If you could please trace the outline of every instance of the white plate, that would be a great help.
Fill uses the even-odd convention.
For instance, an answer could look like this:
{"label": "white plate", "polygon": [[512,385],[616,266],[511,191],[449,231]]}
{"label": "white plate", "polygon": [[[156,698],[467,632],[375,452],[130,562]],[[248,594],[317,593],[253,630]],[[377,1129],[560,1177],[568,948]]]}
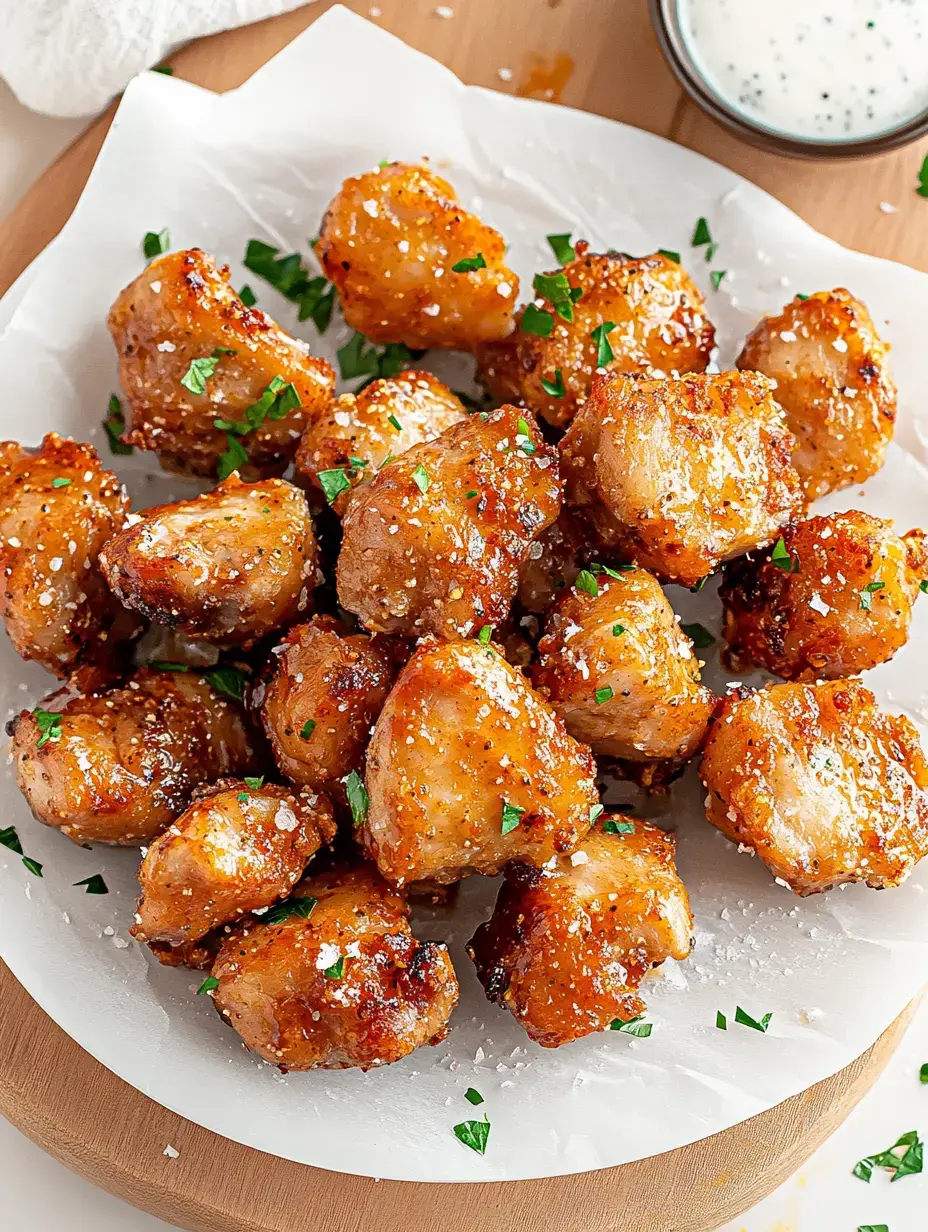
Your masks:
{"label": "white plate", "polygon": [[[452,917],[419,920],[420,935],[448,936],[463,987],[449,1041],[381,1071],[282,1075],[249,1056],[204,997],[194,997],[197,975],[159,967],[125,936],[134,911],[136,853],[81,849],[32,821],[10,778],[4,793],[4,824],[17,824],[26,852],[45,864],[45,877],[35,880],[12,853],[0,850],[0,944],[5,961],[44,1009],[93,1056],[150,1097],[222,1135],[293,1160],[364,1175],[435,1181],[531,1178],[600,1168],[676,1147],[749,1117],[836,1071],[868,1047],[928,978],[928,868],[919,869],[904,887],[881,895],[857,886],[801,903],[705,823],[693,774],[675,787],[660,819],[680,835],[680,868],[694,901],[699,943],[688,963],[670,964],[644,988],[655,1032],[643,1041],[608,1032],[550,1052],[531,1044],[510,1015],[486,1003],[462,947],[490,907],[496,886],[476,877],[467,883]],[[855,254],[818,235],[776,201],[723,168],[652,135],[582,113],[461,86],[445,69],[342,10],[333,10],[239,90],[220,97],[163,76],[147,74],[131,85],[74,217],[25,282],[0,340],[0,433],[33,442],[52,427],[105,446],[99,424],[115,380],[115,354],[103,321],[115,293],[139,272],[141,235],[168,225],[176,246],[199,244],[233,263],[236,285],[251,281],[263,306],[317,346],[313,328],[296,326],[294,308],[242,269],[239,260],[251,235],[305,252],[327,202],[342,179],[387,158],[430,159],[512,244],[510,258],[525,282],[551,262],[543,236],[561,230],[634,253],[677,248],[708,295],[725,365],[756,318],[799,291],[846,284],[867,301],[890,339],[902,398],[898,443],[863,497],[848,491],[834,504],[899,517],[903,529],[928,518],[918,418],[928,385],[928,278],[900,266]],[[928,601],[922,601],[909,645],[892,662],[867,676],[882,699],[924,727]],[[50,683],[39,669],[22,665],[4,639],[0,647],[0,698],[11,714],[39,699]],[[720,247],[713,267],[730,271],[718,293],[709,288],[709,266],[687,243],[697,216],[707,216]],[[116,459],[143,502],[164,490],[152,458]],[[450,1127],[486,1111],[493,1127],[484,1159],[457,1143]],[[718,605],[710,588],[695,596],[672,589],[677,610],[718,629]],[[735,1006],[774,1017],[766,1036],[742,1027],[715,1030],[716,1009],[733,1016]],[[71,883],[103,871],[112,893],[88,898]],[[346,333],[335,325],[319,347],[330,357]],[[478,1113],[462,1097],[471,1084],[487,1099]],[[707,680],[721,691],[726,677],[713,663]]]}

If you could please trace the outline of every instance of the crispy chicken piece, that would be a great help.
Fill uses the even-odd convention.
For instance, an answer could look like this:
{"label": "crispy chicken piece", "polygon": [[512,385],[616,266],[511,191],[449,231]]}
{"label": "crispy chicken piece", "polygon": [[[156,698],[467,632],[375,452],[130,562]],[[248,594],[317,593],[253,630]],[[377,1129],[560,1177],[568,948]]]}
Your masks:
{"label": "crispy chicken piece", "polygon": [[270,668],[270,680],[258,685],[253,698],[282,774],[296,785],[343,796],[341,780],[352,771],[360,771],[373,724],[380,712],[397,673],[395,658],[382,639],[364,634],[346,634],[336,619],[323,615],[291,629],[276,652]]}
{"label": "crispy chicken piece", "polygon": [[12,750],[19,786],[38,821],[58,828],[76,843],[95,842],[134,845],[157,837],[187,806],[196,787],[225,775],[254,774],[259,763],[239,705],[218,693],[200,675],[143,668],[121,686],[73,696],[64,688],[48,697],[33,711],[23,711],[12,724]]}
{"label": "crispy chicken piece", "polygon": [[581,579],[589,589],[574,588],[559,599],[549,613],[532,673],[533,684],[548,698],[573,737],[590,745],[596,754],[639,762],[669,759],[680,763],[693,756],[701,745],[717,699],[700,681],[698,660],[656,578],[642,569],[625,569],[615,577],[585,572]]}
{"label": "crispy chicken piece", "polygon": [[[575,247],[577,259],[536,279],[536,300],[520,314],[516,331],[506,341],[477,350],[479,373],[495,398],[523,404],[555,426],[567,426],[590,393],[597,371],[661,378],[671,374],[706,371],[714,344],[714,328],[705,313],[705,299],[680,264],[661,254],[636,259],[620,253],[594,254],[582,240]],[[604,323],[612,323],[602,343],[600,337]],[[542,382],[557,389],[554,394]]]}
{"label": "crispy chicken piece", "polygon": [[395,377],[373,381],[357,394],[346,393],[337,398],[327,411],[315,417],[302,437],[295,459],[295,481],[306,489],[314,487],[324,492],[339,515],[345,514],[352,487],[370,481],[387,460],[398,457],[412,446],[432,440],[468,414],[458,397],[437,378],[424,371],[408,370]]}
{"label": "crispy chicken piece", "polygon": [[303,880],[288,901],[295,906],[316,900],[309,913],[295,913],[277,923],[250,922],[242,925],[225,941],[211,973],[219,982],[214,995],[215,1007],[251,1048],[268,1061],[290,1070],[370,1068],[399,1060],[424,1043],[439,1043],[447,1034],[449,1016],[458,999],[458,983],[445,945],[417,941],[409,930],[409,905],[368,865],[352,869],[344,867]]}
{"label": "crispy chicken piece", "polygon": [[242,426],[231,433],[248,454],[247,477],[281,473],[293,456],[306,423],[326,408],[334,391],[334,372],[326,360],[309,355],[305,344],[289,336],[261,310],[246,307],[229,283],[230,270],[197,248],[158,256],[116,299],[107,321],[119,354],[119,379],[131,413],[123,439],[139,448],[156,451],[164,468],[215,477],[221,456],[229,446],[226,429],[216,427],[215,420]]}
{"label": "crispy chicken piece", "polygon": [[448,638],[473,636],[485,624],[497,625],[507,616],[530,545],[559,514],[561,489],[556,452],[544,442],[533,421],[509,406],[487,416],[477,415],[452,426],[435,441],[411,447],[354,495],[344,521],[344,536],[337,572],[339,602],[373,631],[412,635],[432,632]]}
{"label": "crispy chicken piece", "polygon": [[893,434],[896,409],[896,390],[890,374],[886,349],[865,306],[842,287],[830,292],[818,292],[805,299],[795,298],[779,316],[764,318],[749,336],[737,361],[738,368],[756,370],[776,380],[776,399],[784,409],[798,446],[792,458],[808,501],[867,479],[882,466],[887,446]]}
{"label": "crispy chicken piece", "polygon": [[653,382],[619,378],[599,385],[569,429],[561,445],[566,502],[586,519],[604,547],[650,569],[664,579],[692,587],[724,561],[773,541],[781,527],[805,510],[798,479],[790,460],[794,440],[787,430],[770,381],[754,373],[728,372]]}
{"label": "crispy chicken piece", "polygon": [[235,474],[211,491],[194,499],[150,508],[138,522],[113,537],[101,553],[100,562],[108,583],[122,602],[154,621],[176,628],[191,638],[207,639],[222,645],[249,645],[305,611],[314,579],[317,552],[313,526],[305,496],[296,486],[278,478],[245,485]]}
{"label": "crispy chicken piece", "polygon": [[730,648],[729,663],[735,670],[758,665],[786,679],[808,681],[847,677],[887,661],[905,644],[920,581],[928,575],[928,546],[924,532],[916,529],[899,538],[891,522],[860,511],[815,517],[786,528],[775,546],[750,559],[746,557],[727,565],[720,593],[725,608],[724,633]]}
{"label": "crispy chicken piece", "polygon": [[259,779],[242,780],[228,778],[197,792],[189,808],[146,850],[138,873],[141,891],[135,923],[129,931],[140,941],[166,943],[173,947],[187,947],[218,926],[269,906],[289,894],[315,853],[334,838],[336,828],[330,804],[323,796],[299,794]]}
{"label": "crispy chicken piece", "polygon": [[572,585],[580,570],[579,557],[588,544],[589,537],[581,523],[566,509],[562,509],[557,519],[530,545],[519,574],[518,601],[529,612],[540,614],[568,587]]}
{"label": "crispy chicken piece", "polygon": [[366,786],[371,800],[361,834],[366,849],[387,879],[396,884],[431,879],[439,883],[452,883],[474,872],[493,876],[512,858],[540,866],[556,854],[570,851],[585,837],[598,796],[594,785],[595,763],[588,749],[571,739],[559,717],[495,647],[474,642],[445,643],[427,640],[404,668],[379,717],[367,753]]}
{"label": "crispy chicken piece", "polygon": [[601,818],[573,856],[562,855],[542,870],[519,864],[508,865],[492,918],[478,928],[468,948],[489,999],[510,1009],[532,1039],[545,1047],[555,1047],[606,1028],[617,1018],[626,1021],[645,1012],[645,1005],[636,992],[643,975],[669,957],[686,959],[693,945],[693,922],[687,892],[676,871],[674,860],[675,839],[651,824],[619,815]]}
{"label": "crispy chicken piece", "polygon": [[129,511],[128,496],[113,473],[104,469],[94,448],[48,433],[38,451],[27,451],[14,441],[0,443],[0,566],[3,572],[2,615],[13,646],[23,659],[36,661],[56,676],[64,677],[88,665],[105,665],[111,661],[116,643],[137,631],[138,621],[126,612],[108,590],[98,565],[98,553],[107,540],[122,527]]}
{"label": "crispy chicken piece", "polygon": [[375,343],[403,343],[412,349],[443,348],[470,350],[480,343],[504,338],[511,330],[520,280],[505,264],[505,244],[501,235],[462,207],[452,186],[427,167],[396,162],[345,181],[326,211],[316,251],[325,273],[336,287],[346,323]]}
{"label": "crispy chicken piece", "polygon": [[740,847],[755,850],[777,879],[803,896],[857,880],[877,889],[899,885],[928,851],[928,768],[915,727],[906,717],[882,714],[872,693],[855,680],[814,684],[778,684],[756,692],[731,693],[711,729],[700,772],[707,789],[707,819]]}
{"label": "crispy chicken piece", "polygon": [[218,929],[195,941],[175,946],[165,942],[149,942],[148,948],[162,965],[173,967],[182,967],[192,970],[209,971],[213,965],[225,935],[223,929]]}

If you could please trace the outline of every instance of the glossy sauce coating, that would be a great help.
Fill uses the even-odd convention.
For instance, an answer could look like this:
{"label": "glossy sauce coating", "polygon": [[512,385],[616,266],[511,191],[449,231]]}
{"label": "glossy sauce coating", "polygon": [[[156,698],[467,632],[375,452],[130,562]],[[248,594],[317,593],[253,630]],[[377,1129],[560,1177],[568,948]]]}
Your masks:
{"label": "glossy sauce coating", "polygon": [[[306,422],[327,407],[334,390],[334,372],[326,360],[309,355],[306,345],[288,335],[260,309],[246,307],[230,284],[230,270],[198,248],[158,256],[115,300],[107,321],[119,354],[119,380],[130,410],[124,440],[143,449],[156,451],[165,468],[213,477],[227,444],[226,431],[215,428],[215,419],[245,424],[245,411],[258,402],[275,378],[294,387],[301,405],[279,418],[265,417],[260,427],[240,437],[255,474],[280,474],[293,457]],[[194,360],[212,357],[218,347],[235,352],[221,355],[203,394],[196,394],[180,383]]]}
{"label": "glossy sauce coating", "polygon": [[[615,1018],[627,1020],[643,1013],[646,1007],[636,990],[647,971],[667,958],[686,959],[693,943],[693,921],[687,894],[674,865],[675,839],[652,825],[617,814],[601,818],[573,856],[561,855],[542,870],[518,864],[509,865],[491,920],[479,927],[468,948],[489,999],[507,1007],[535,1041],[545,1047],[556,1047],[608,1027]],[[627,832],[609,833],[606,826],[626,826]]]}
{"label": "glossy sauce coating", "polygon": [[307,919],[295,914],[277,924],[243,923],[224,943],[211,973],[220,982],[213,997],[217,1009],[251,1049],[268,1061],[289,1070],[359,1067],[367,1069],[399,1060],[424,1043],[439,1043],[447,1033],[448,1019],[458,997],[458,984],[445,946],[416,940],[408,928],[409,906],[369,865],[353,869],[341,868],[303,880],[293,897],[317,899]]}
{"label": "glossy sauce coating", "polygon": [[[326,275],[336,287],[346,323],[375,343],[403,343],[412,349],[443,348],[470,350],[480,343],[505,337],[511,330],[520,280],[505,264],[505,242],[500,234],[463,208],[450,184],[425,166],[393,163],[345,181],[326,211],[316,251]],[[484,263],[480,268],[456,272],[454,265],[481,257]]]}
{"label": "glossy sauce coating", "polygon": [[599,800],[594,785],[595,764],[589,750],[572,739],[553,710],[494,646],[470,642],[441,643],[426,640],[403,670],[378,719],[368,750],[366,780],[371,805],[361,834],[366,851],[389,881],[399,884],[426,879],[449,883],[475,872],[493,876],[512,858],[540,866],[557,853],[573,850],[590,826],[590,810]]}
{"label": "glossy sauce coating", "polygon": [[519,574],[518,601],[528,612],[541,613],[568,587],[572,585],[580,569],[579,557],[589,544],[589,535],[581,523],[567,510],[562,508],[558,518],[530,545]]}
{"label": "glossy sauce coating", "polygon": [[848,882],[864,882],[875,889],[899,885],[928,851],[928,767],[914,725],[906,718],[881,712],[872,693],[855,680],[814,684],[784,683],[753,693],[730,695],[710,732],[700,772],[708,791],[706,806],[708,820],[739,846],[753,849],[778,879],[803,896]]}

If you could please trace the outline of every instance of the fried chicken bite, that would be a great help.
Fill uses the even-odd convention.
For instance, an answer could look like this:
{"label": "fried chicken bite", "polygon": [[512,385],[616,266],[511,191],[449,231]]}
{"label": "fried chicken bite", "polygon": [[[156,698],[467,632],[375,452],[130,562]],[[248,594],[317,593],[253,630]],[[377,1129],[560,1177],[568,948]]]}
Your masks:
{"label": "fried chicken bite", "polygon": [[345,181],[325,213],[316,250],[326,275],[336,287],[346,323],[375,343],[402,343],[413,349],[441,348],[471,350],[479,344],[505,337],[511,330],[520,280],[505,264],[505,244],[502,236],[463,208],[450,184],[425,166],[395,162]]}
{"label": "fried chicken bite", "polygon": [[148,942],[148,948],[160,964],[171,967],[181,967],[196,971],[209,971],[213,965],[224,938],[223,929],[217,929],[196,941],[188,942],[175,946],[165,942]]}
{"label": "fried chicken bite", "polygon": [[452,426],[436,440],[413,447],[380,471],[372,482],[355,492],[344,520],[344,537],[337,568],[338,600],[370,630],[412,636],[431,632],[449,638],[474,636],[484,624],[496,625],[505,619],[519,583],[519,572],[532,543],[559,515],[561,489],[555,450],[545,444],[533,421],[511,406],[488,415],[478,414]]}
{"label": "fried chicken bite", "polygon": [[906,718],[880,712],[873,694],[856,680],[811,684],[789,683],[730,694],[710,731],[701,768],[708,820],[733,842],[756,852],[779,881],[802,896],[859,880],[876,889],[899,885],[928,851],[928,767],[914,725]]}
{"label": "fried chicken bite", "polygon": [[236,442],[234,462],[251,478],[282,472],[294,455],[301,434],[308,421],[325,410],[334,392],[334,372],[326,360],[310,355],[305,344],[289,336],[261,309],[246,307],[230,284],[230,269],[197,248],[159,256],[116,298],[107,322],[119,355],[119,380],[131,412],[123,438],[129,444],[156,451],[165,469],[213,477],[220,473],[220,457]]}
{"label": "fried chicken bite", "polygon": [[308,490],[313,487],[323,492],[340,516],[344,514],[353,487],[370,481],[388,460],[399,456],[412,446],[432,440],[468,414],[457,395],[430,373],[410,369],[394,377],[375,380],[358,392],[341,394],[329,409],[314,418],[303,435],[295,459],[295,482]]}
{"label": "fried chicken bite", "polygon": [[747,339],[736,366],[761,372],[776,381],[776,400],[784,408],[790,430],[798,441],[793,460],[808,501],[867,479],[881,468],[893,432],[896,410],[896,389],[890,374],[887,353],[866,307],[842,287],[829,292],[818,292],[806,298],[795,297],[779,316],[764,318]]}
{"label": "fried chicken bite", "polygon": [[228,779],[196,792],[192,804],[147,848],[138,873],[141,890],[135,923],[129,930],[137,940],[185,948],[222,924],[237,920],[247,913],[267,908],[290,892],[314,854],[334,838],[336,828],[330,804],[323,796],[297,793],[259,779]]}
{"label": "fried chicken bite", "polygon": [[802,514],[804,502],[790,457],[794,443],[773,395],[772,381],[751,372],[725,372],[656,381],[619,378],[599,385],[572,424],[561,445],[566,501],[597,535],[603,548],[650,569],[663,579],[692,587],[724,561],[774,541],[781,526]]}
{"label": "fried chicken bite", "polygon": [[549,612],[531,676],[534,684],[560,715],[572,737],[590,745],[596,754],[637,762],[668,760],[679,764],[695,754],[701,745],[717,699],[712,692],[699,683],[699,662],[656,578],[645,570],[632,568],[612,573],[584,571],[579,580],[584,584],[565,593]]}
{"label": "fried chicken bite", "polygon": [[729,663],[735,670],[757,665],[790,680],[837,679],[853,675],[889,660],[907,641],[912,612],[922,579],[928,576],[928,545],[924,531],[914,530],[900,538],[889,521],[859,511],[815,517],[787,527],[773,548],[728,564],[719,593],[724,605],[724,634],[729,646]]}
{"label": "fried chicken bite", "polygon": [[706,371],[714,344],[714,328],[706,316],[704,297],[679,263],[661,254],[637,258],[618,253],[594,254],[583,240],[575,245],[576,258],[560,269],[535,277],[536,298],[519,316],[516,331],[506,341],[478,349],[478,372],[495,398],[523,404],[555,426],[567,426],[589,395],[598,371],[658,378],[672,374]]}
{"label": "fried chicken bite", "polygon": [[458,983],[445,945],[415,940],[408,925],[409,904],[384,881],[370,865],[354,868],[341,867],[303,880],[288,901],[294,912],[270,924],[254,921],[240,925],[224,943],[211,973],[219,981],[213,997],[216,1008],[252,1050],[268,1061],[289,1070],[370,1068],[400,1060],[422,1044],[440,1042],[447,1034],[449,1016],[458,999]]}
{"label": "fried chicken bite", "polygon": [[517,596],[520,604],[526,611],[537,614],[544,612],[558,595],[573,584],[580,569],[579,559],[590,538],[581,524],[568,510],[562,508],[558,518],[530,545],[520,570]]}
{"label": "fried chicken bite", "polygon": [[268,679],[260,683],[252,696],[282,775],[299,786],[324,791],[342,798],[341,780],[353,771],[360,771],[371,730],[395,678],[398,666],[394,653],[383,638],[349,633],[331,616],[321,616],[291,629],[273,656]]}
{"label": "fried chicken bite", "polygon": [[304,612],[315,582],[316,542],[306,497],[296,486],[277,478],[246,485],[235,474],[210,492],[189,500],[147,509],[142,518],[109,541],[99,559],[109,585],[123,603],[153,620],[177,629],[189,637],[209,640],[221,645],[249,645]]}
{"label": "fried chicken bite", "polygon": [[397,885],[427,879],[449,884],[475,872],[493,876],[511,859],[540,866],[556,854],[571,851],[586,835],[598,797],[594,784],[595,763],[588,749],[573,740],[554,711],[492,644],[424,641],[401,673],[380,714],[367,753],[366,784],[370,802],[360,834],[367,852],[387,879]]}
{"label": "fried chicken bite", "polygon": [[606,1028],[617,1018],[625,1021],[643,1013],[646,1006],[636,991],[644,975],[667,958],[686,959],[693,944],[693,922],[687,892],[676,871],[674,860],[675,839],[651,824],[619,815],[600,818],[580,847],[571,856],[561,855],[542,869],[520,864],[508,865],[492,918],[479,927],[467,948],[489,999],[509,1009],[534,1041],[550,1049]]}
{"label": "fried chicken bite", "polygon": [[94,448],[48,433],[37,451],[28,451],[14,441],[0,442],[0,567],[3,573],[2,616],[13,646],[23,659],[34,660],[59,678],[84,668],[110,665],[117,643],[138,631],[138,621],[127,613],[108,590],[97,561],[101,548],[124,524],[129,511],[128,497],[114,473],[104,469]]}
{"label": "fried chicken bite", "polygon": [[77,843],[94,842],[133,845],[155,838],[186,808],[195,788],[224,776],[260,773],[257,755],[240,706],[217,692],[200,675],[141,668],[124,685],[75,696],[62,689],[48,697],[33,711],[23,711],[12,724],[12,753],[19,785],[36,819],[56,828]]}

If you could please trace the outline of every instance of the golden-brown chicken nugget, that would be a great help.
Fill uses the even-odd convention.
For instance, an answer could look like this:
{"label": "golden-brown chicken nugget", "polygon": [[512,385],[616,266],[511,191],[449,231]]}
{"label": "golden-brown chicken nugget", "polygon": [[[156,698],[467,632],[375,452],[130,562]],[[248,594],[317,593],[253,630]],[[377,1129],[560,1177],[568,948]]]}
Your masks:
{"label": "golden-brown chicken nugget", "polygon": [[186,947],[220,925],[268,907],[291,891],[312,856],[334,837],[336,829],[331,807],[323,796],[296,793],[258,778],[225,779],[196,793],[193,802],[145,852],[138,874],[141,890],[135,923],[129,931],[140,941],[167,943],[173,947]]}
{"label": "golden-brown chicken nugget", "polygon": [[73,697],[65,688],[47,698],[33,711],[23,711],[14,722],[12,750],[19,786],[38,821],[61,830],[76,843],[97,842],[132,845],[152,839],[164,830],[187,806],[196,787],[224,776],[259,773],[258,759],[239,704],[214,690],[204,678],[191,672],[172,672],[143,668],[121,686]]}
{"label": "golden-brown chicken nugget", "polygon": [[540,866],[556,854],[572,850],[587,834],[598,798],[594,783],[595,763],[588,749],[571,738],[557,714],[493,645],[469,641],[449,643],[426,640],[403,670],[379,717],[367,753],[366,787],[371,801],[361,833],[365,847],[387,879],[397,884],[430,879],[443,884],[476,872],[495,876],[507,861],[515,859]]}
{"label": "golden-brown chicken nugget", "polygon": [[512,318],[520,280],[505,264],[505,242],[500,234],[463,208],[450,184],[425,166],[393,163],[345,181],[327,209],[316,250],[327,278],[336,286],[346,323],[375,343],[403,343],[412,349],[443,348],[471,350],[479,344],[504,337],[512,330]]}
{"label": "golden-brown chicken nugget", "polygon": [[843,288],[804,297],[796,297],[779,316],[764,318],[747,339],[737,362],[738,368],[756,370],[777,381],[775,397],[786,412],[789,427],[798,442],[793,459],[808,500],[865,480],[880,468],[893,433],[896,410],[896,389],[890,374],[887,353],[866,307]]}
{"label": "golden-brown chicken nugget", "polygon": [[556,451],[546,445],[533,420],[511,406],[488,415],[482,412],[454,425],[433,442],[415,446],[379,472],[374,481],[354,494],[344,520],[344,537],[337,570],[339,601],[371,630],[408,636],[431,633],[450,638],[474,636],[484,624],[496,625],[505,619],[518,587],[519,573],[531,544],[558,516],[561,490]]}
{"label": "golden-brown chicken nugget", "polygon": [[928,850],[928,768],[915,727],[907,718],[881,713],[872,693],[855,680],[808,684],[791,683],[730,695],[711,729],[700,772],[707,789],[707,819],[732,841],[757,853],[778,880],[803,896],[848,882],[861,881],[876,889],[899,885]]}
{"label": "golden-brown chicken nugget", "polygon": [[727,372],[654,381],[618,378],[599,385],[572,424],[561,445],[566,501],[596,531],[602,546],[650,569],[663,579],[692,587],[721,563],[773,541],[781,527],[801,514],[805,504],[791,459],[794,442],[773,395],[773,383],[753,372]]}
{"label": "golden-brown chicken nugget", "polygon": [[894,532],[892,522],[857,511],[812,518],[785,528],[773,548],[728,564],[719,593],[725,608],[724,633],[730,649],[730,665],[735,669],[757,665],[787,679],[809,681],[847,677],[889,660],[907,641],[913,606],[928,571],[928,548],[924,532],[914,529],[902,538]]}
{"label": "golden-brown chicken nugget", "polygon": [[126,604],[150,619],[177,629],[189,637],[213,641],[221,645],[248,645],[294,619],[306,609],[315,580],[316,544],[309,508],[302,490],[283,480],[274,478],[247,485],[234,475],[213,490],[194,499],[150,508],[139,520],[111,540],[101,554],[101,566],[114,593]]}
{"label": "golden-brown chicken nugget", "polygon": [[458,983],[445,945],[415,940],[408,925],[409,908],[404,898],[389,888],[371,865],[351,869],[341,868],[303,880],[287,903],[271,910],[280,918],[274,923],[253,922],[239,926],[223,945],[211,975],[219,981],[213,998],[217,1009],[251,1049],[270,1062],[290,1070],[370,1068],[400,1060],[424,1043],[437,1043],[446,1036],[449,1016],[458,999]]}
{"label": "golden-brown chicken nugget", "polygon": [[479,927],[468,948],[489,999],[509,1008],[531,1038],[545,1047],[555,1047],[608,1027],[616,1019],[627,1021],[643,1013],[646,1007],[636,991],[644,974],[667,958],[686,959],[693,943],[693,921],[687,893],[674,865],[675,839],[651,824],[619,815],[602,816],[581,846],[570,856],[560,856],[542,869],[516,864],[509,866],[491,920]]}
{"label": "golden-brown chicken nugget", "polygon": [[248,477],[281,473],[294,455],[305,424],[329,404],[334,390],[334,372],[326,360],[309,355],[305,344],[289,336],[261,310],[246,307],[229,283],[230,270],[198,248],[159,256],[117,297],[107,322],[119,354],[119,380],[131,411],[123,440],[156,453],[166,469],[222,478],[233,469],[249,467]]}
{"label": "golden-brown chicken nugget", "polygon": [[555,426],[567,426],[590,393],[598,371],[652,377],[706,371],[714,344],[714,328],[706,316],[704,297],[679,263],[660,253],[638,259],[622,254],[594,254],[582,240],[575,246],[576,258],[559,270],[544,273],[534,279],[535,299],[518,317],[516,332],[502,344],[493,344],[478,351],[479,373],[495,397],[523,404]]}

